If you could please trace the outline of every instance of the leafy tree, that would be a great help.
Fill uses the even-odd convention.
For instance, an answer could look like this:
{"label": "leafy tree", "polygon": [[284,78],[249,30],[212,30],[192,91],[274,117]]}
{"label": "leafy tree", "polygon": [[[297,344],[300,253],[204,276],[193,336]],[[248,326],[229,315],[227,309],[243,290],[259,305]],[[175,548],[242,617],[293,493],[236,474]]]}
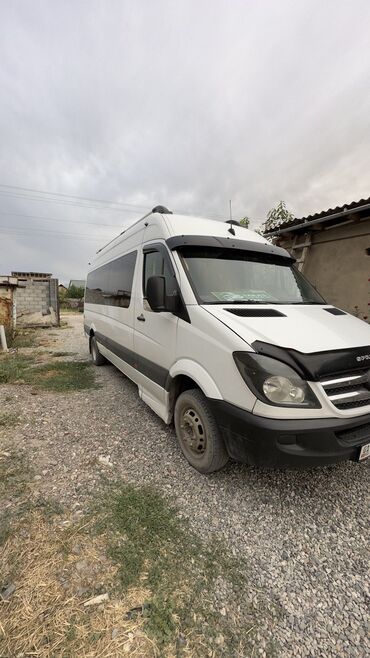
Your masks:
{"label": "leafy tree", "polygon": [[73,285],[72,285],[68,288],[67,297],[75,299],[82,299],[84,296],[84,287],[77,287]]}
{"label": "leafy tree", "polygon": [[239,220],[240,225],[246,227],[244,228],[248,228],[250,224],[250,218],[247,216],[246,216]]}
{"label": "leafy tree", "polygon": [[64,302],[65,298],[67,297],[68,291],[67,289],[63,288],[59,288],[58,293],[58,298],[60,303]]}
{"label": "leafy tree", "polygon": [[293,215],[287,208],[285,202],[280,200],[276,207],[270,210],[267,215],[267,218],[263,225],[263,232],[277,228],[281,225],[294,219]]}

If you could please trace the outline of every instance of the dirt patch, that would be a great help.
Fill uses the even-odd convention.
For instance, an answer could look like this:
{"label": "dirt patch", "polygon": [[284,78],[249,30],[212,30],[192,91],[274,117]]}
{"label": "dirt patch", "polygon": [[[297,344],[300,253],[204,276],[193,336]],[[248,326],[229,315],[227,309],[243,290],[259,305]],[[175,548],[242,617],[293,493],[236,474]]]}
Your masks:
{"label": "dirt patch", "polygon": [[2,593],[14,590],[10,596],[0,601],[1,622],[0,627],[0,655],[5,658],[36,655],[42,658],[83,656],[87,657],[112,658],[127,655],[148,658],[156,655],[153,644],[142,631],[143,618],[132,619],[128,615],[128,611],[142,602],[144,593],[139,590],[129,592],[124,599],[101,596],[102,602],[93,603],[95,598],[111,589],[118,568],[105,556],[104,545],[100,538],[92,538],[85,535],[82,528],[68,533],[63,529],[64,517],[55,521],[46,521],[40,513],[34,512],[26,523],[22,523],[17,526],[3,548],[0,560],[1,584]]}
{"label": "dirt patch", "polygon": [[1,504],[7,511],[7,534],[3,537],[0,558],[0,654],[2,658],[37,655],[43,658],[73,658],[77,656],[115,658],[127,654],[139,658],[201,658],[205,656],[224,657],[244,655],[248,645],[248,634],[254,630],[255,614],[234,614],[230,618],[225,609],[219,609],[217,591],[221,582],[230,605],[244,585],[228,556],[226,548],[215,544],[208,546],[199,540],[174,508],[156,490],[118,483],[113,487],[107,481],[98,506],[96,496],[86,515],[79,509],[66,511],[53,500],[41,499],[35,490],[40,477],[34,476],[22,454],[3,451],[0,463],[3,486],[0,492]]}

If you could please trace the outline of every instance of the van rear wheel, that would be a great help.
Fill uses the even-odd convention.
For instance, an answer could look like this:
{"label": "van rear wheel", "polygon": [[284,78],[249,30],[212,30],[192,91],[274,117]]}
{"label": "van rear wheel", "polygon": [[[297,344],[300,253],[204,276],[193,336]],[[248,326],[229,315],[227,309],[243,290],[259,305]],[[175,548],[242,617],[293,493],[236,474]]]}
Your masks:
{"label": "van rear wheel", "polygon": [[214,472],[222,468],[228,462],[228,455],[214,417],[204,394],[198,389],[192,389],[184,392],[178,397],[175,406],[174,419],[177,437],[184,455],[190,464],[198,471],[205,474]]}
{"label": "van rear wheel", "polygon": [[90,342],[90,348],[91,358],[94,365],[99,366],[104,365],[107,361],[106,359],[99,351],[98,345],[95,336],[92,336]]}

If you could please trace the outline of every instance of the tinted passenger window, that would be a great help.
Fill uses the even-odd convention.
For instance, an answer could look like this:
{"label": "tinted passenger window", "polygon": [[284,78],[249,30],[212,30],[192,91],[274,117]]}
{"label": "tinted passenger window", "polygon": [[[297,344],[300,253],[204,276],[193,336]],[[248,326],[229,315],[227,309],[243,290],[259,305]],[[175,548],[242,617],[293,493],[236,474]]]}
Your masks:
{"label": "tinted passenger window", "polygon": [[88,274],[86,286],[86,292],[85,299],[86,303],[98,304],[128,308],[130,303],[133,278],[135,267],[137,251],[136,251],[112,261],[104,266],[100,267]]}
{"label": "tinted passenger window", "polygon": [[146,296],[146,290],[148,278],[152,276],[165,276],[166,280],[166,294],[171,295],[175,294],[177,290],[177,285],[175,276],[172,270],[168,259],[165,254],[159,251],[144,253],[144,267],[143,286],[144,296]]}

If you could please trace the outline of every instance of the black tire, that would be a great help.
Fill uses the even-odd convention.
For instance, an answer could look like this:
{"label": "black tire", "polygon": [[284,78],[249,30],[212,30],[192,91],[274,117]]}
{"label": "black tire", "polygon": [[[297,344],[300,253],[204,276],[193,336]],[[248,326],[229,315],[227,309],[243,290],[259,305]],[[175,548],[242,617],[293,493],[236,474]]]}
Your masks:
{"label": "black tire", "polygon": [[229,458],[221,435],[206,398],[199,389],[192,389],[184,392],[177,398],[175,406],[174,419],[177,437],[181,448],[184,455],[193,468],[205,474],[220,470],[227,462]]}
{"label": "black tire", "polygon": [[99,351],[98,345],[95,336],[92,336],[90,342],[90,351],[91,357],[93,364],[97,366],[101,366],[107,363],[107,360]]}

